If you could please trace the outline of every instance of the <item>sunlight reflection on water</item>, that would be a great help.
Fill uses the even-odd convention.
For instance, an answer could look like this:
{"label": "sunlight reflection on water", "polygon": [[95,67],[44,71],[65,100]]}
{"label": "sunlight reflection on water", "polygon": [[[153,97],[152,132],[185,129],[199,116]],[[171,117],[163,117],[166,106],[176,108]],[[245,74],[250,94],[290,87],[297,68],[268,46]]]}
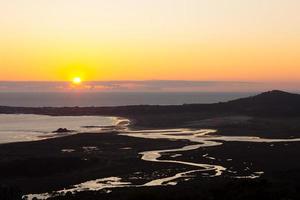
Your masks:
{"label": "sunlight reflection on water", "polygon": [[[99,131],[102,129],[93,126],[114,126],[118,123],[118,118],[114,117],[90,116],[50,116],[42,115],[20,114],[0,114],[0,143],[20,142],[27,141],[34,141],[44,139],[51,137],[57,137],[64,136],[68,134],[72,134],[80,132],[88,132]],[[66,128],[69,130],[74,130],[74,132],[57,134],[52,132],[57,130],[59,128]],[[85,128],[89,126],[92,126],[95,128]]]}

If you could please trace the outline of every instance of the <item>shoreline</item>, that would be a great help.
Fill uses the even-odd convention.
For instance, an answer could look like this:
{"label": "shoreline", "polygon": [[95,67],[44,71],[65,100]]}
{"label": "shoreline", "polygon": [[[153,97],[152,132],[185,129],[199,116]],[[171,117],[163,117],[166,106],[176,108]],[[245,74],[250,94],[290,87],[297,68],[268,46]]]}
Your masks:
{"label": "shoreline", "polygon": [[[190,141],[187,141],[183,138],[175,141],[165,138],[158,139],[144,138],[135,138],[129,137],[122,133],[123,132],[129,131],[129,130],[121,126],[123,128],[119,129],[117,127],[116,131],[108,132],[104,132],[100,134],[96,133],[81,133],[73,135],[57,138],[53,138],[45,140],[30,142],[16,143],[6,144],[0,145],[0,150],[6,149],[8,152],[14,150],[12,151],[18,152],[18,148],[22,147],[27,149],[26,151],[28,152],[28,148],[33,148],[29,154],[28,161],[31,162],[33,158],[33,166],[37,162],[51,162],[52,156],[60,158],[62,158],[55,161],[60,165],[65,162],[69,162],[71,161],[67,159],[72,159],[74,155],[81,157],[81,159],[74,160],[71,162],[83,162],[79,161],[84,157],[83,161],[93,160],[94,156],[97,157],[103,157],[103,155],[107,159],[111,159],[104,155],[106,153],[109,151],[115,151],[115,159],[120,159],[121,155],[118,154],[123,151],[126,152],[125,156],[129,156],[126,153],[131,152],[130,158],[135,160],[134,163],[141,163],[140,169],[147,169],[146,171],[151,170],[145,174],[147,174],[153,170],[153,166],[156,166],[158,171],[165,170],[166,166],[170,166],[172,168],[168,168],[174,173],[174,169],[180,169],[177,174],[186,174],[185,172],[192,171],[190,172],[195,172],[199,171],[192,167],[188,169],[183,166],[178,166],[177,162],[167,164],[162,161],[159,165],[159,163],[152,164],[146,161],[141,160],[141,152],[145,152],[144,148],[149,149],[145,151],[153,151],[153,149],[173,149],[182,148],[182,145],[186,146],[194,144]],[[111,171],[117,172],[112,174],[108,173],[100,175],[99,172],[90,174],[90,172],[83,172],[77,172],[72,169],[73,173],[78,173],[83,177],[82,181],[75,181],[71,184],[66,182],[64,187],[80,183],[84,183],[85,181],[94,180],[100,177],[109,177],[114,176],[121,177],[123,182],[127,182],[131,179],[125,178],[130,174],[136,173],[135,172],[128,169],[124,171],[125,168],[118,165],[113,166],[119,168]],[[204,150],[216,149],[213,147],[208,147],[200,148],[198,147],[185,153],[181,153],[176,159],[183,163],[187,162],[191,162],[189,156],[185,156],[199,152],[204,157],[196,159],[199,159],[192,162],[208,163],[216,165],[216,164],[221,163],[226,166],[227,160],[221,161],[217,159],[219,154],[223,151],[220,147],[220,152],[212,156],[210,152],[208,157],[203,151]],[[246,167],[239,164],[236,171],[240,171],[240,176],[236,175],[237,177],[244,178],[251,178],[252,176],[247,175],[243,175],[241,168]],[[130,141],[135,142],[135,145],[143,145],[139,148],[143,149],[136,149],[129,146],[131,145],[123,145]],[[89,147],[91,149],[95,147],[96,145],[98,149],[93,150],[89,153],[85,152],[83,148]],[[108,143],[110,147],[110,150],[105,150],[103,153],[102,147],[103,143],[105,146],[105,143]],[[240,143],[242,142],[227,141],[225,140],[221,146],[228,144]],[[76,137],[82,149],[80,150],[77,145],[72,144]],[[123,146],[117,149],[116,146],[117,146],[116,141],[119,141],[122,140]],[[41,178],[35,179],[31,179],[30,181],[38,180],[43,181],[46,186],[45,180],[42,174]],[[86,165],[82,165],[78,170],[82,167],[84,167],[80,170],[92,170]],[[36,193],[31,191],[41,191],[37,193],[43,193],[47,190],[33,190],[29,189],[30,193]],[[23,165],[18,160],[18,156],[11,160],[16,160],[16,165]],[[101,165],[96,164],[96,168],[94,169],[103,171],[103,167],[100,167]],[[60,143],[64,143],[59,152],[57,148],[57,144],[62,144]],[[41,157],[39,156],[47,158],[43,161],[39,159],[35,161],[36,157]],[[52,190],[57,190],[63,186],[55,186]],[[96,138],[106,138],[96,143]],[[66,153],[61,152],[64,149],[72,149],[72,151],[65,151]],[[262,169],[256,168],[253,172],[254,174]],[[126,168],[128,168],[128,161],[124,160]],[[257,146],[251,142],[250,142],[243,143],[252,145]],[[171,135],[176,135],[174,131],[170,131]],[[170,176],[170,171],[164,175],[165,176]],[[52,154],[53,149],[57,150],[53,155]],[[92,162],[88,162],[88,165],[95,164]],[[41,152],[40,156],[34,152]],[[166,155],[163,155],[162,158],[164,161]],[[152,131],[162,132],[157,129]],[[50,147],[43,150],[44,146]],[[91,157],[86,160],[85,156]],[[63,179],[69,179],[70,177],[68,176]],[[140,132],[142,131],[136,130],[133,132]],[[268,148],[271,147],[268,145],[264,145]],[[57,177],[59,180],[64,177]],[[150,130],[146,130],[146,132],[152,132]],[[87,142],[83,146],[82,142]],[[178,149],[174,153],[178,154]],[[182,137],[181,133],[177,136]],[[232,170],[229,165],[228,169]],[[128,119],[124,121],[128,123]],[[287,148],[287,146],[283,146],[283,148]],[[25,178],[24,184],[27,182]],[[162,147],[162,144],[167,145]],[[258,147],[262,144],[257,144]],[[122,118],[121,122],[125,120]],[[150,142],[152,145],[148,146]],[[139,169],[133,168],[137,171]],[[294,144],[290,145],[294,147]],[[231,162],[233,158],[230,158]],[[164,151],[169,152],[170,150]],[[107,163],[107,160],[106,161],[103,163]],[[120,167],[122,169],[120,172]],[[173,176],[179,178],[175,175]],[[285,143],[284,141],[281,143]],[[100,161],[98,160],[96,163]],[[37,186],[33,186],[33,188]],[[230,152],[229,150],[226,151]],[[170,159],[171,157],[167,158]],[[125,171],[129,170],[128,172]]]}
{"label": "shoreline", "polygon": [[[0,107],[0,113],[46,114],[53,116],[80,116],[84,115],[95,116],[120,116],[120,127],[108,127],[103,133],[81,133],[68,136],[37,141],[5,144],[0,144],[0,177],[2,184],[18,186],[26,194],[43,193],[51,191],[56,191],[73,186],[84,186],[94,180],[99,180],[101,184],[116,184],[149,185],[153,186],[156,182],[165,183],[164,187],[157,186],[148,188],[139,188],[139,191],[152,192],[150,196],[155,196],[157,191],[174,191],[190,192],[195,197],[203,197],[206,192],[211,197],[215,195],[211,190],[218,189],[224,193],[229,192],[231,197],[236,197],[230,193],[245,189],[256,194],[251,188],[252,183],[256,189],[270,195],[276,192],[280,188],[284,188],[286,194],[300,196],[300,194],[291,192],[300,186],[300,165],[299,161],[300,143],[297,138],[300,138],[300,113],[297,107],[292,111],[285,108],[275,109],[277,105],[269,103],[265,104],[265,98],[270,99],[277,95],[277,91],[257,96],[226,103],[203,105],[161,106],[138,106],[101,108],[6,108]],[[75,199],[81,200],[102,198],[127,200],[125,195],[138,195],[130,187],[94,191],[83,191],[76,193],[68,193],[64,196],[49,198],[54,200]],[[210,166],[221,166],[225,169],[219,177],[211,177],[214,172],[199,172],[200,164]],[[204,135],[196,130],[213,129],[218,131],[211,135]],[[195,191],[187,188],[201,187],[207,183],[206,190]],[[275,197],[270,199],[287,198],[279,193]],[[255,106],[250,108],[246,106],[249,102]],[[240,189],[237,183],[241,183],[245,186]],[[234,188],[230,188],[227,184],[234,184]],[[299,105],[298,98],[293,105]],[[219,188],[228,188],[227,192]],[[105,180],[110,177],[115,179]]]}

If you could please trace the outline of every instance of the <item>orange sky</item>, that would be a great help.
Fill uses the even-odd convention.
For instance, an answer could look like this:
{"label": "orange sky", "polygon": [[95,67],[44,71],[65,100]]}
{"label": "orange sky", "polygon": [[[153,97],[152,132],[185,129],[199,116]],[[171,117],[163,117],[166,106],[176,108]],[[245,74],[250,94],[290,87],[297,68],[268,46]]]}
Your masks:
{"label": "orange sky", "polygon": [[103,1],[95,0],[45,0],[41,1],[31,0],[18,0],[10,1],[0,0],[0,80],[19,81],[67,81],[78,75],[85,81],[98,80],[188,80],[239,81],[300,81],[300,17],[298,13],[300,9],[300,0],[202,0],[154,0],[150,1],[126,0]]}

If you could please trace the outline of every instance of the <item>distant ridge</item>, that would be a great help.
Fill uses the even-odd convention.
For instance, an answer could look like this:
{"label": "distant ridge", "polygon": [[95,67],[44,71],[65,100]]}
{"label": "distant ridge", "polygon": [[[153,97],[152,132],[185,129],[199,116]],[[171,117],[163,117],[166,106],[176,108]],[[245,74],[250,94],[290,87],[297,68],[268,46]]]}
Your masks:
{"label": "distant ridge", "polygon": [[276,116],[293,116],[300,115],[300,94],[289,93],[284,91],[276,90],[265,92],[255,96],[239,99],[223,103],[232,108],[231,109],[256,115],[269,116],[273,115]]}
{"label": "distant ridge", "polygon": [[227,102],[211,104],[196,104],[174,105],[161,106],[157,105],[142,105],[130,106],[108,107],[65,107],[61,108],[49,107],[40,108],[18,107],[14,107],[0,106],[0,113],[13,113],[36,114],[59,115],[109,115],[131,117],[150,115],[157,116],[183,115],[188,118],[206,115],[243,115],[267,117],[300,117],[300,95],[277,90],[260,93],[259,95],[239,99]]}
{"label": "distant ridge", "polygon": [[287,103],[296,102],[300,101],[300,95],[298,94],[290,93],[283,91],[277,90],[273,90],[271,91],[265,92],[255,96],[244,98],[239,99],[227,102],[230,103],[234,102],[239,103],[247,103],[245,102],[252,103],[272,103],[270,104],[277,103]]}

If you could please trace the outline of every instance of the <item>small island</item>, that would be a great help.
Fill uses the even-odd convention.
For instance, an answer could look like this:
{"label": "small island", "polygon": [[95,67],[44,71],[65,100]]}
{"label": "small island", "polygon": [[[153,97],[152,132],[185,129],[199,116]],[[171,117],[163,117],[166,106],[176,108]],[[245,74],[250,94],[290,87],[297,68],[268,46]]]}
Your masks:
{"label": "small island", "polygon": [[[13,190],[11,196],[16,193],[24,197],[46,197],[51,200],[80,199],[138,199],[150,197],[154,199],[184,199],[192,197],[199,199],[206,197],[213,199],[223,199],[219,194],[223,194],[230,200],[258,199],[263,195],[268,200],[277,200],[285,198],[294,199],[300,195],[296,188],[299,187],[299,177],[300,167],[299,163],[300,141],[300,95],[276,90],[245,98],[231,101],[213,104],[195,104],[175,106],[147,106],[97,107],[55,108],[0,107],[0,113],[13,114],[21,113],[58,116],[71,115],[81,116],[92,115],[121,117],[127,119],[127,123],[121,123],[123,128],[90,133],[81,133],[38,141],[4,144],[0,144],[0,156],[6,159],[0,159],[1,191],[6,194]],[[58,128],[55,133],[68,133],[73,131],[66,128]],[[65,149],[73,149],[66,154]],[[96,150],[87,152],[87,148]]]}
{"label": "small island", "polygon": [[70,133],[75,131],[71,130],[70,130],[66,128],[59,128],[56,130],[52,132],[55,133]]}

